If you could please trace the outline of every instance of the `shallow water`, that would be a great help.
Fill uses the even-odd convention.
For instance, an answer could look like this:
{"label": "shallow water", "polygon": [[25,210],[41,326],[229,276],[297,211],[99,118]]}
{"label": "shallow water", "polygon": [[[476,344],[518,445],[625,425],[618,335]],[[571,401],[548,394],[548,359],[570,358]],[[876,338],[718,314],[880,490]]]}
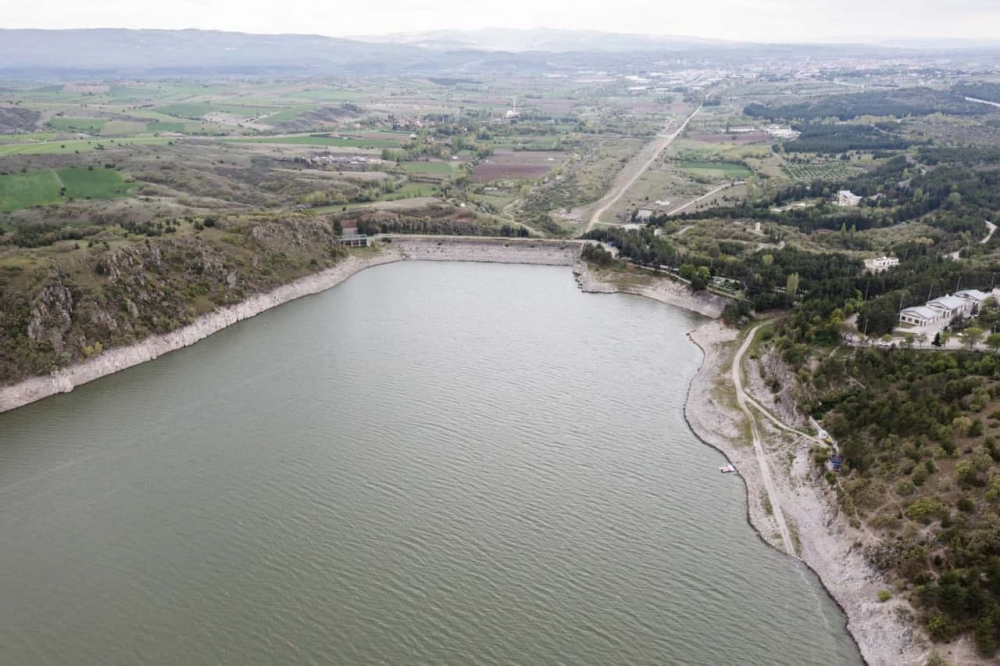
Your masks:
{"label": "shallow water", "polygon": [[841,614],[806,568],[761,544],[745,521],[745,489],[740,479],[717,473],[724,458],[695,439],[683,420],[682,405],[701,353],[684,335],[700,318],[635,296],[580,294],[567,268],[406,262],[365,271],[331,291],[282,306],[161,359],[0,417],[0,664],[223,663],[450,664],[860,664]]}

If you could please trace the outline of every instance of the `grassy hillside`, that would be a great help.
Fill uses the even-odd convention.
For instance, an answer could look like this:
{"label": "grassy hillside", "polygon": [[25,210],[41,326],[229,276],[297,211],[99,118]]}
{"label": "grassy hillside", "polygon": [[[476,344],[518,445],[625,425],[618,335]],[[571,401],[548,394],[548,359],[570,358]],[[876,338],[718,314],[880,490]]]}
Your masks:
{"label": "grassy hillside", "polygon": [[7,212],[33,206],[59,203],[73,199],[105,200],[127,195],[129,186],[120,173],[113,169],[64,168],[25,172],[0,176],[0,212]]}
{"label": "grassy hillside", "polygon": [[154,333],[165,333],[187,324],[199,315],[333,265],[346,252],[336,244],[333,225],[320,218],[247,216],[237,218],[207,219],[170,226],[166,234],[140,239],[120,229],[107,229],[83,242],[68,240],[34,250],[0,253],[0,384],[7,384],[85,359],[103,349],[134,343]]}

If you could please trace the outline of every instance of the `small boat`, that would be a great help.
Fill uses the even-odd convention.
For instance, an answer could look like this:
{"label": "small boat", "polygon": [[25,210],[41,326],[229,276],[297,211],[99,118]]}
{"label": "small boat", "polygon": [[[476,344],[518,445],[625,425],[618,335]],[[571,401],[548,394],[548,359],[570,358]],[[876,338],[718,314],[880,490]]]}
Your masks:
{"label": "small boat", "polygon": [[728,464],[728,465],[720,467],[719,470],[722,473],[736,473],[736,469],[732,464]]}

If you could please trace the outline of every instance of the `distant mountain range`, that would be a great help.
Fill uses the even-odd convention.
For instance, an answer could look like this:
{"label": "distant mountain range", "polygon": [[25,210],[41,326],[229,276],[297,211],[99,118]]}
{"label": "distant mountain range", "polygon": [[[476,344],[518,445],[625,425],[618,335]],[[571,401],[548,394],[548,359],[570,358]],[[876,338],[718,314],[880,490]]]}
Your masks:
{"label": "distant mountain range", "polygon": [[892,51],[881,47],[852,45],[773,45],[715,41],[690,38],[564,30],[517,30],[499,29],[468,31],[445,30],[422,33],[346,39],[314,35],[263,35],[212,31],[95,29],[63,30],[0,30],[0,76],[16,77],[109,75],[118,76],[317,75],[533,73],[564,69],[595,69],[636,72],[684,59],[690,63],[739,64],[752,59],[818,59],[851,56],[884,56]]}
{"label": "distant mountain range", "polygon": [[456,30],[439,30],[426,32],[363,36],[353,38],[372,43],[390,43],[411,45],[429,49],[444,50],[471,49],[491,51],[564,53],[569,52],[601,52],[676,51],[709,48],[737,47],[740,43],[683,37],[599,32],[601,31],[542,29],[525,30],[513,29],[481,29],[468,31]]}

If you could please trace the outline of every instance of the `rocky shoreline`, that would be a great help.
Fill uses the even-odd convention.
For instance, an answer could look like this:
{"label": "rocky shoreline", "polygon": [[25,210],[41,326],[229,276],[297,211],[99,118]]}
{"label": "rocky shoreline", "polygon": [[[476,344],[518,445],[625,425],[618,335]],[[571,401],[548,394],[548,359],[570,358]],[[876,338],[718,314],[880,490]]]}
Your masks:
{"label": "rocky shoreline", "polygon": [[[777,501],[798,535],[798,553],[790,553],[811,569],[847,617],[847,629],[866,663],[872,666],[916,666],[925,664],[931,645],[914,637],[912,623],[905,618],[913,609],[902,599],[878,602],[878,592],[889,587],[881,574],[864,558],[865,535],[851,526],[837,508],[836,499],[816,475],[808,446],[794,446],[794,459],[790,465],[782,460],[786,455],[785,447],[771,453],[771,468],[777,487]],[[764,502],[764,485],[753,447],[746,442],[745,418],[735,404],[727,404],[727,391],[731,391],[729,371],[739,338],[738,331],[717,321],[727,300],[709,293],[693,294],[682,286],[662,279],[650,284],[622,284],[603,280],[600,273],[582,262],[573,269],[581,289],[593,293],[631,293],[690,310],[714,318],[689,332],[689,339],[701,349],[705,357],[689,387],[684,416],[695,435],[704,443],[721,452],[738,469],[747,490],[747,521],[766,544],[784,553],[775,521]],[[779,411],[759,392],[754,396],[773,412]],[[782,436],[761,420],[761,427],[778,440]],[[963,659],[973,658],[969,651],[957,645]],[[959,656],[944,648],[941,655]]]}
{"label": "rocky shoreline", "polygon": [[[86,361],[43,376],[0,388],[0,413],[20,407],[186,347],[240,321],[297,298],[326,291],[366,268],[404,260],[497,262],[572,266],[581,290],[592,293],[631,293],[718,319],[727,300],[711,294],[694,294],[667,279],[648,284],[613,284],[604,280],[578,258],[582,244],[570,241],[508,240],[395,236],[383,243],[378,253],[364,257],[352,255],[331,268],[198,318],[194,323],[167,334],[151,336],[139,344],[108,350]],[[859,532],[849,526],[824,486],[807,477],[812,470],[808,449],[800,446],[787,473],[777,474],[781,507],[797,529],[801,546],[797,556],[812,569],[847,616],[847,627],[868,665],[922,665],[928,654],[923,641],[914,641],[910,624],[900,616],[910,607],[900,599],[880,604],[876,595],[886,584],[863,556]],[[743,414],[720,398],[720,381],[724,384],[738,332],[712,320],[691,331],[688,336],[704,352],[704,360],[689,387],[684,416],[697,437],[723,454],[738,468],[747,488],[747,520],[765,542],[780,550],[780,541],[760,493],[763,486],[752,447],[744,445]]]}
{"label": "rocky shoreline", "polygon": [[716,319],[720,317],[729,299],[707,292],[692,293],[687,287],[667,278],[655,279],[648,283],[614,283],[602,278],[602,274],[583,262],[579,262],[574,268],[575,277],[581,290],[587,293],[624,293],[641,296],[667,304],[685,309]]}
{"label": "rocky shoreline", "polygon": [[72,391],[75,387],[114,373],[155,359],[162,355],[191,345],[225,328],[277,306],[302,297],[319,293],[333,287],[366,268],[404,260],[496,262],[571,266],[578,260],[582,244],[577,241],[545,241],[530,239],[481,239],[462,237],[395,237],[390,242],[387,238],[375,255],[363,257],[352,255],[328,269],[199,317],[193,323],[165,334],[153,335],[136,344],[107,350],[85,361],[58,370],[51,374],[33,377],[12,385],[0,387],[0,414],[54,395]]}
{"label": "rocky shoreline", "polygon": [[[777,500],[789,524],[793,525],[798,538],[798,557],[817,575],[821,583],[847,616],[847,628],[866,663],[872,666],[899,666],[924,664],[930,646],[914,637],[912,623],[905,618],[912,610],[904,600],[894,598],[886,602],[878,602],[878,592],[889,587],[881,574],[866,559],[863,552],[864,535],[849,525],[846,518],[838,511],[835,499],[815,473],[808,446],[792,444],[790,448],[778,447],[770,451],[769,458],[778,495]],[[684,414],[694,433],[705,443],[720,451],[736,466],[746,485],[748,521],[762,540],[778,550],[783,550],[774,521],[764,503],[763,484],[753,448],[745,443],[746,437],[742,430],[746,417],[725,399],[726,379],[739,334],[717,322],[709,322],[690,332],[689,337],[705,354],[703,362],[690,386]],[[766,426],[766,419],[758,419],[770,438],[780,441],[781,435]],[[789,465],[787,454],[792,451],[794,456]]]}

